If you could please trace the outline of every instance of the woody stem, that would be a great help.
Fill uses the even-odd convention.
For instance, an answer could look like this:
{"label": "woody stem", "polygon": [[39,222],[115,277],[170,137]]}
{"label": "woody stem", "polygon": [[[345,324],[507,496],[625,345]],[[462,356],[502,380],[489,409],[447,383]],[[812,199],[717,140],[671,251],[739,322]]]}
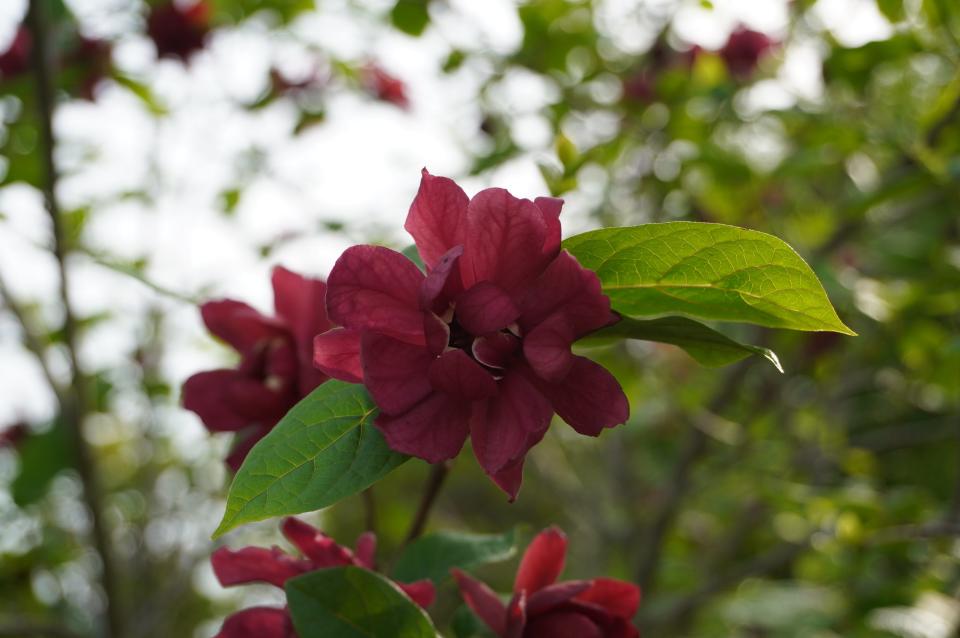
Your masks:
{"label": "woody stem", "polygon": [[452,464],[450,460],[433,465],[425,484],[420,503],[410,528],[404,541],[404,546],[409,544],[421,535],[425,528],[434,505],[441,489],[449,473]]}

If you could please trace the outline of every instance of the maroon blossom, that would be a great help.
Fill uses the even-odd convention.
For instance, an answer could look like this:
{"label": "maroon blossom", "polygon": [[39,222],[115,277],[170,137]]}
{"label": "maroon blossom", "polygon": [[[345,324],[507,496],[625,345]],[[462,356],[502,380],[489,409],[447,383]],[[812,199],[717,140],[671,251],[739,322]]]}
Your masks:
{"label": "maroon blossom", "polygon": [[17,449],[30,432],[29,426],[25,423],[20,422],[6,427],[0,431],[0,449],[5,448]]}
{"label": "maroon blossom", "polygon": [[328,377],[312,366],[313,337],[331,328],[324,307],[326,284],[321,280],[305,278],[278,266],[272,276],[276,317],[267,317],[242,302],[231,300],[210,301],[201,307],[201,315],[209,331],[235,349],[242,356],[238,368],[200,372],[189,378],[183,386],[183,406],[196,413],[211,432],[240,432],[239,439],[227,462],[235,471],[255,443],[265,436],[285,413]]}
{"label": "maroon blossom", "polygon": [[725,62],[732,75],[743,78],[752,74],[758,65],[761,58],[768,54],[777,43],[768,36],[762,33],[740,27],[729,36],[728,41],[718,53]]}
{"label": "maroon blossom", "polygon": [[147,19],[147,33],[156,46],[158,57],[168,57],[188,61],[192,55],[203,48],[210,30],[210,22],[211,6],[208,0],[198,0],[190,5],[170,0],[151,7]]}
{"label": "maroon blossom", "polygon": [[555,412],[580,433],[591,436],[627,420],[630,407],[616,379],[600,365],[570,352],[573,341],[617,320],[596,276],[560,248],[560,199],[521,200],[498,188],[483,190],[471,200],[451,179],[431,175],[424,169],[419,191],[412,204],[404,227],[412,234],[428,274],[424,275],[408,258],[387,248],[367,245],[349,248],[335,264],[328,281],[327,310],[332,321],[342,326],[315,339],[315,365],[334,378],[364,383],[381,411],[376,422],[392,449],[435,463],[456,457],[469,435],[475,454],[484,470],[513,500],[520,487],[525,454],[544,437]]}
{"label": "maroon blossom", "polygon": [[81,80],[78,89],[78,96],[89,101],[94,100],[96,88],[100,82],[106,78],[110,71],[112,52],[112,46],[110,42],[99,39],[86,37],[81,35],[75,48],[68,59],[70,63],[75,65],[81,70]]}
{"label": "maroon blossom", "polygon": [[32,38],[27,26],[20,26],[8,48],[0,54],[0,79],[9,79],[25,73],[30,68],[30,55],[32,44]]}
{"label": "maroon blossom", "polygon": [[640,632],[630,623],[639,605],[641,595],[638,587],[630,583],[606,578],[556,582],[563,570],[566,552],[566,537],[558,528],[551,528],[537,535],[524,554],[515,580],[513,597],[507,605],[485,584],[456,569],[453,573],[465,602],[484,623],[500,638],[637,638]]}
{"label": "maroon blossom", "polygon": [[[219,548],[210,558],[215,575],[224,587],[253,583],[266,583],[282,589],[287,579],[320,569],[345,566],[354,566],[373,571],[375,567],[376,536],[368,531],[359,537],[354,551],[338,545],[333,539],[306,523],[294,517],[287,517],[282,524],[282,533],[301,553],[302,557],[293,556],[276,547],[270,548],[248,547],[237,550]],[[252,607],[236,613],[227,618],[216,638],[297,638],[291,618],[286,608]],[[430,580],[426,579],[407,584],[395,583],[415,603],[425,608],[432,604],[435,596],[434,586]]]}
{"label": "maroon blossom", "polygon": [[406,86],[403,81],[390,74],[377,64],[368,64],[362,71],[362,81],[367,91],[373,96],[379,100],[393,104],[403,109],[409,108],[409,101],[406,91]]}

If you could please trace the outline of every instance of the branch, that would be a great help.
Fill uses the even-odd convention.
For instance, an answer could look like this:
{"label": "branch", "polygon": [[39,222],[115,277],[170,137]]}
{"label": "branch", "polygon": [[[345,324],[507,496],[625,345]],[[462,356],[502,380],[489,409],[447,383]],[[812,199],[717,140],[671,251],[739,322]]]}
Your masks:
{"label": "branch", "polygon": [[405,539],[403,545],[407,545],[420,536],[426,527],[430,514],[451,467],[450,460],[432,465],[431,471],[427,479],[422,497],[413,521]]}
{"label": "branch", "polygon": [[83,494],[92,519],[93,540],[102,565],[102,585],[106,600],[105,634],[107,638],[119,638],[122,634],[114,566],[107,532],[102,516],[103,509],[91,451],[83,435],[83,424],[88,411],[86,382],[78,361],[78,325],[70,305],[68,269],[66,265],[67,250],[56,192],[58,176],[54,160],[55,141],[53,131],[55,73],[48,41],[48,26],[46,12],[50,0],[30,0],[27,18],[34,43],[31,53],[31,60],[39,113],[41,142],[40,147],[43,172],[41,188],[52,226],[53,238],[53,253],[57,263],[60,285],[59,294],[64,313],[63,326],[64,338],[70,371],[70,384],[61,401],[61,414],[71,436],[77,459],[77,469],[83,485]]}
{"label": "branch", "polygon": [[57,397],[58,403],[62,403],[63,389],[52,373],[45,359],[45,348],[39,337],[33,332],[24,310],[14,298],[1,275],[0,276],[0,300],[10,312],[19,325],[23,334],[23,341],[24,345],[36,359],[47,382],[51,389]]}

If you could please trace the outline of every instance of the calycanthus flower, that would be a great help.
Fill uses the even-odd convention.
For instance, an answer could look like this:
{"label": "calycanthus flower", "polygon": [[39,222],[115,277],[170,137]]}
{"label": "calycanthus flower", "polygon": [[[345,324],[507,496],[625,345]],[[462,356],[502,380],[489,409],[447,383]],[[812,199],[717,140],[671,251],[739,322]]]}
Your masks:
{"label": "calycanthus flower", "polygon": [[453,573],[465,602],[484,623],[500,638],[637,638],[640,634],[630,621],[638,609],[641,595],[640,589],[631,583],[607,578],[556,582],[564,567],[566,551],[566,538],[560,529],[552,528],[539,533],[524,554],[515,580],[513,596],[507,605],[485,584],[456,569]]}
{"label": "calycanthus flower", "polygon": [[[211,557],[212,569],[223,587],[253,583],[267,583],[282,589],[288,579],[319,569],[346,566],[355,566],[374,571],[375,567],[376,536],[368,531],[359,537],[354,551],[339,545],[331,538],[310,525],[294,517],[287,517],[282,524],[283,535],[301,552],[302,557],[293,556],[276,547],[271,548],[251,547],[233,550],[224,547],[215,551]],[[297,638],[292,621],[287,608],[265,607],[252,607],[236,613],[227,618],[216,638]],[[435,592],[432,582],[427,579],[408,584],[395,583],[415,603],[425,608],[434,602]]]}
{"label": "calycanthus flower", "polygon": [[617,380],[600,365],[570,352],[573,341],[617,320],[595,274],[560,249],[560,199],[520,200],[501,188],[484,189],[471,200],[451,179],[433,176],[424,169],[419,191],[411,206],[405,227],[415,240],[426,274],[405,256],[388,248],[366,245],[351,247],[339,258],[328,279],[327,310],[331,320],[341,326],[315,339],[315,364],[329,376],[366,385],[380,411],[376,423],[392,449],[435,463],[457,456],[468,436],[482,468],[513,500],[520,487],[525,455],[544,435],[555,412],[581,434],[593,436],[628,419],[629,405]]}
{"label": "calycanthus flower", "polygon": [[201,307],[201,315],[209,331],[233,347],[242,357],[237,369],[221,369],[201,372],[190,377],[183,386],[183,406],[197,414],[211,432],[235,431],[239,433],[238,441],[226,462],[236,471],[253,445],[267,434],[285,413],[328,377],[312,366],[313,338],[330,327],[324,306],[326,286],[322,280],[306,278],[278,266],[272,276],[276,317],[267,317],[245,303],[229,300],[210,301]]}

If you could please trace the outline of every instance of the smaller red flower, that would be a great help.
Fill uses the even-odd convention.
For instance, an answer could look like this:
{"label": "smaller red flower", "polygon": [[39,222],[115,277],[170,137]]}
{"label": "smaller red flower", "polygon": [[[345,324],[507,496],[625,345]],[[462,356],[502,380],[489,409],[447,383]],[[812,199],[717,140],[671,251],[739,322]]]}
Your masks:
{"label": "smaller red flower", "polygon": [[210,30],[210,21],[211,6],[208,0],[198,0],[189,6],[172,0],[152,7],[147,18],[147,33],[156,46],[158,58],[168,57],[188,61],[192,55],[203,48]]}
{"label": "smaller red flower", "polygon": [[605,578],[586,580],[556,582],[564,567],[566,551],[566,537],[560,529],[550,528],[537,535],[524,554],[515,580],[513,597],[507,605],[485,584],[456,569],[453,573],[465,601],[475,614],[501,638],[637,638],[640,634],[630,621],[637,611],[641,596],[639,588],[631,583]]}
{"label": "smaller red flower", "polygon": [[0,54],[0,79],[12,78],[24,73],[29,69],[32,40],[31,34],[26,26],[20,26],[8,48]]}
{"label": "smaller red flower", "polygon": [[0,431],[0,449],[5,448],[17,449],[22,442],[29,434],[29,426],[24,423],[16,423],[7,427]]}
{"label": "smaller red flower", "polygon": [[406,93],[406,86],[403,81],[390,74],[377,64],[370,64],[364,68],[362,74],[363,82],[368,92],[379,100],[393,104],[403,109],[409,108],[409,99]]}
{"label": "smaller red flower", "polygon": [[85,37],[81,35],[75,48],[66,62],[76,65],[82,73],[78,94],[81,98],[90,101],[94,100],[96,87],[109,74],[111,62],[112,48],[110,42],[99,39]]}
{"label": "smaller red flower", "polygon": [[[375,571],[376,536],[371,532],[364,533],[357,541],[355,552],[341,546],[331,538],[310,525],[294,517],[288,517],[282,524],[282,533],[301,553],[303,557],[292,556],[277,548],[246,547],[236,551],[225,548],[217,549],[210,558],[214,573],[224,587],[252,583],[266,583],[282,588],[287,579],[320,569],[344,566],[353,566]],[[236,613],[227,618],[216,638],[297,638],[289,613],[285,608],[253,607]],[[432,604],[435,596],[434,586],[430,580],[421,580],[409,584],[395,583],[415,603],[425,608]]]}
{"label": "smaller red flower", "polygon": [[765,34],[740,27],[732,33],[727,42],[719,52],[720,57],[724,60],[732,75],[743,78],[752,74],[758,65],[760,60],[774,48],[776,42]]}
{"label": "smaller red flower", "polygon": [[201,372],[190,377],[183,386],[183,406],[196,413],[211,432],[234,431],[243,433],[227,462],[234,470],[238,469],[249,450],[301,399],[326,380],[327,376],[313,367],[313,338],[330,328],[324,305],[326,285],[322,280],[306,278],[278,266],[272,276],[276,317],[267,317],[243,302],[231,300],[210,301],[201,307],[202,318],[210,332],[232,346],[242,357],[237,369],[223,369]]}

